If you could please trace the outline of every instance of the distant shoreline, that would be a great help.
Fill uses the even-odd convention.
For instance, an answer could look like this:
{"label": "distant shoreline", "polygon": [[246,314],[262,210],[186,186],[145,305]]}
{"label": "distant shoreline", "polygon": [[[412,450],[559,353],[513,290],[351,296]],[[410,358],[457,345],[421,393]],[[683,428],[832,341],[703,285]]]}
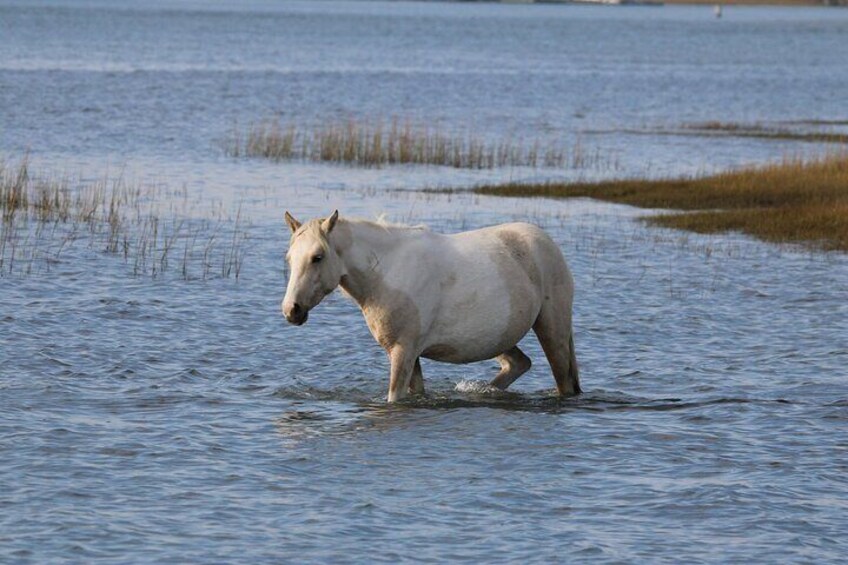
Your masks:
{"label": "distant shoreline", "polygon": [[[819,7],[848,7],[848,0],[623,0],[619,3],[613,2],[605,2],[601,0],[492,0],[496,2],[512,3],[562,4],[605,5],[698,5],[711,6],[715,5],[730,6],[796,6]],[[481,0],[457,0],[460,2],[477,1]]]}
{"label": "distant shoreline", "polygon": [[[709,0],[664,0],[664,4],[691,5],[709,5],[736,6],[819,6],[825,7],[839,5],[832,2],[825,2],[821,0],[723,0],[719,1]],[[846,6],[845,1],[841,5]]]}

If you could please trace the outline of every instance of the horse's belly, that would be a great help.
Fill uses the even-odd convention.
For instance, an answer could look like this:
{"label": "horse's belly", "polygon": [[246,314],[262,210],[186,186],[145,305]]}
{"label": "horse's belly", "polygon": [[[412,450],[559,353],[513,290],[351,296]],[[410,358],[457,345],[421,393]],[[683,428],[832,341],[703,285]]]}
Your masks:
{"label": "horse's belly", "polygon": [[517,344],[533,326],[539,314],[544,294],[542,287],[547,269],[556,264],[557,257],[551,257],[546,246],[548,241],[561,262],[561,256],[553,243],[542,237],[539,228],[516,224],[481,230],[453,236],[453,248],[444,254],[452,259],[455,269],[441,286],[435,320],[425,341],[424,357],[458,364],[492,358],[505,352]]}
{"label": "horse's belly", "polygon": [[504,340],[504,336],[498,336],[500,341],[491,340],[483,343],[475,343],[469,340],[457,339],[445,339],[425,349],[421,356],[425,358],[437,361],[458,364],[472,363],[493,358],[505,352],[518,343],[527,332],[529,328],[516,337]]}
{"label": "horse's belly", "polygon": [[448,308],[444,320],[435,327],[428,340],[430,344],[422,354],[425,358],[452,363],[469,363],[493,358],[503,353],[518,343],[530,329],[538,316],[540,305],[536,293],[529,289],[524,299],[519,302],[501,299],[494,304],[484,301],[469,308],[458,304]]}

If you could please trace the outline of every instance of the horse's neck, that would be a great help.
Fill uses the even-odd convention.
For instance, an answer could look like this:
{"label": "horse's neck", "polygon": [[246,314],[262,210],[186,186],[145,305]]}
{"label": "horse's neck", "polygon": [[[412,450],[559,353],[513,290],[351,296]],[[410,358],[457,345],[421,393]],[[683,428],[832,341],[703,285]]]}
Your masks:
{"label": "horse's neck", "polygon": [[345,250],[340,254],[345,267],[341,283],[342,288],[362,307],[378,298],[377,294],[385,273],[389,267],[390,252],[397,247],[399,239],[405,237],[404,231],[364,222],[346,222],[345,238],[350,240],[339,242]]}

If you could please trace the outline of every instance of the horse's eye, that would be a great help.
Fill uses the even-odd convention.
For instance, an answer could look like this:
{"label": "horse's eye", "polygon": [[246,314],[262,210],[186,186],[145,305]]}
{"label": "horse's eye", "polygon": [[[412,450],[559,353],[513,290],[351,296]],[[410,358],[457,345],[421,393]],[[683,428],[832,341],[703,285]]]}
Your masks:
{"label": "horse's eye", "polygon": [[325,256],[318,254],[320,255],[317,255],[313,256],[311,261],[314,265],[314,263],[319,263],[324,257]]}

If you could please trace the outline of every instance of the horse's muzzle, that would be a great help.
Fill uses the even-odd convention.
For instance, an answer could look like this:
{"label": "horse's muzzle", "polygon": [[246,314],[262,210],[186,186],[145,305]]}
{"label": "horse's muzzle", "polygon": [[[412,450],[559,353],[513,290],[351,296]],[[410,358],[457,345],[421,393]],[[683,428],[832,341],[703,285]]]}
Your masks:
{"label": "horse's muzzle", "polygon": [[286,320],[291,324],[299,326],[304,324],[308,319],[308,310],[297,306],[287,313],[285,315]]}

